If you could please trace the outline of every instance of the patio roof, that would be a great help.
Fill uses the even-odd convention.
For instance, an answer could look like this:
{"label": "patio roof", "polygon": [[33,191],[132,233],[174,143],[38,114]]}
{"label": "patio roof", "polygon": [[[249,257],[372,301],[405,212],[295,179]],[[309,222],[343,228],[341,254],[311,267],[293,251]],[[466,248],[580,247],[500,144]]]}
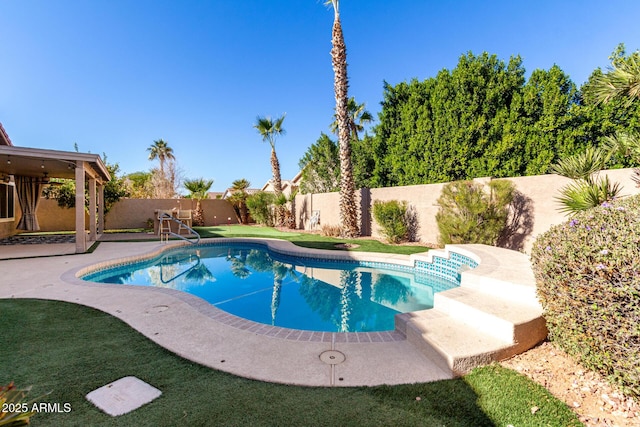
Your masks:
{"label": "patio roof", "polygon": [[17,175],[37,177],[41,177],[45,175],[50,178],[58,178],[75,179],[75,166],[82,161],[86,166],[86,173],[101,183],[109,181],[111,177],[105,165],[99,155],[94,154],[52,150],[11,146],[0,145],[0,173],[11,175]]}

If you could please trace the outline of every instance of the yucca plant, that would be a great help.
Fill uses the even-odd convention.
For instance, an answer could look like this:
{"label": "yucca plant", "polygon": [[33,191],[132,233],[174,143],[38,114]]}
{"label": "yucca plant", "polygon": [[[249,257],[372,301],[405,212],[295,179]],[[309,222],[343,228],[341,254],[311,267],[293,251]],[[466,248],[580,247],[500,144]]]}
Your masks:
{"label": "yucca plant", "polygon": [[561,195],[556,198],[563,206],[560,211],[570,214],[574,214],[600,205],[605,202],[612,200],[619,194],[621,188],[619,183],[611,183],[606,175],[605,177],[590,181],[582,180],[578,180],[564,187],[560,191]]}
{"label": "yucca plant", "polygon": [[560,190],[560,196],[555,198],[561,205],[560,211],[572,215],[612,200],[620,194],[621,186],[617,183],[611,183],[607,177],[599,178],[598,174],[603,168],[613,153],[611,149],[596,147],[588,147],[585,151],[561,160],[550,168],[552,172],[575,180]]}

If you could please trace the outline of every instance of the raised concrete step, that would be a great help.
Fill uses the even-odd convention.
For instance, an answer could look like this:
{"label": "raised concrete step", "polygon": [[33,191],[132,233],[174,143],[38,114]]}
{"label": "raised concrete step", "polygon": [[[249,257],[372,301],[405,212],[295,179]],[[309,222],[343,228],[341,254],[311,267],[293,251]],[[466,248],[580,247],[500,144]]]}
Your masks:
{"label": "raised concrete step", "polygon": [[487,364],[494,360],[502,359],[512,345],[511,342],[499,339],[469,325],[435,309],[420,312],[410,313],[400,321],[405,320],[403,327],[407,340],[441,368],[452,372],[456,375],[463,375],[476,366]]}
{"label": "raised concrete step", "polygon": [[511,342],[520,342],[526,340],[536,322],[544,324],[541,317],[542,308],[534,301],[525,302],[518,300],[507,299],[473,289],[467,288],[455,288],[434,295],[434,306],[440,311],[464,323],[481,327],[484,332],[499,339]]}

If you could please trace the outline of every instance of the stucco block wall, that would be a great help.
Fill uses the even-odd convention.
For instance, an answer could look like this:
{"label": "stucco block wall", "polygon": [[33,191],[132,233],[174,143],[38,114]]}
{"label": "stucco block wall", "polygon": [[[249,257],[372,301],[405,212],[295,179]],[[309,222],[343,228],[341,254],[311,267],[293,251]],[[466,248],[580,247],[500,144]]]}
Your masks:
{"label": "stucco block wall", "polygon": [[[148,219],[155,219],[155,210],[188,209],[195,210],[196,202],[190,199],[122,199],[112,207],[111,211],[107,215],[105,219],[105,229],[120,229],[145,227]],[[207,199],[200,202],[204,213],[205,226],[210,226],[229,223],[233,224],[237,224],[237,219],[232,207],[226,200],[214,199]]]}
{"label": "stucco block wall", "polygon": [[[121,229],[146,227],[148,219],[153,219],[155,215],[154,211],[158,209],[169,210],[174,208],[189,209],[195,209],[195,201],[188,199],[123,199],[116,203],[105,217],[105,229]],[[41,231],[75,231],[75,209],[60,208],[55,200],[49,200],[42,198],[39,204],[37,214]],[[238,222],[232,207],[226,200],[211,199],[201,201],[204,212],[205,225],[209,226],[229,223],[234,224]],[[12,223],[0,223],[0,238],[15,234],[15,227],[21,216],[19,204],[16,208],[16,221]],[[84,218],[88,230],[89,217],[87,213]]]}
{"label": "stucco block wall", "polygon": [[[536,176],[505,178],[514,183],[518,191],[518,195],[509,225],[511,233],[501,240],[500,246],[528,252],[537,235],[546,231],[552,226],[564,222],[568,217],[559,211],[560,205],[555,198],[559,195],[559,190],[573,180],[554,174]],[[418,240],[426,244],[437,244],[439,235],[436,220],[438,210],[437,201],[445,184],[420,185],[369,189],[369,204],[361,210],[365,231],[367,220],[367,208],[369,212],[370,232],[363,234],[381,238],[379,227],[372,218],[372,207],[375,200],[385,201],[394,200],[405,201],[416,211],[419,226],[418,233]],[[302,229],[309,229],[309,219],[314,211],[320,211],[320,224],[339,225],[339,193],[297,195],[295,203],[296,226]],[[621,197],[640,194],[640,190],[632,180],[633,168],[602,171],[600,175],[609,177],[610,181],[619,183],[622,188]],[[358,190],[358,203],[367,199],[363,190]],[[491,178],[478,178],[473,181],[486,184]]]}

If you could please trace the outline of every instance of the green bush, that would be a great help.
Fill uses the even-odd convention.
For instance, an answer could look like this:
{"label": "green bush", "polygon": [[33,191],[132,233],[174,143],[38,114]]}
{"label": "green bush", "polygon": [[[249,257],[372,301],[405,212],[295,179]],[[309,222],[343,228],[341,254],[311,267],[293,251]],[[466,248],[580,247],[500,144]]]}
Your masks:
{"label": "green bush", "polygon": [[577,214],[569,221],[554,227],[537,238],[532,250],[532,262],[537,284],[538,297],[543,307],[550,338],[566,351],[591,369],[597,370],[635,396],[640,396],[640,196],[620,201],[606,202],[599,206]]}
{"label": "green bush", "polygon": [[407,203],[394,200],[384,202],[376,200],[373,205],[373,214],[374,218],[382,230],[382,233],[390,243],[398,243],[407,239],[408,235],[407,216]]}
{"label": "green bush", "polygon": [[440,244],[449,244],[478,243],[495,245],[506,225],[509,214],[509,206],[513,200],[516,192],[514,185],[510,181],[497,179],[489,182],[488,186],[489,192],[485,191],[482,185],[469,181],[458,181],[446,184],[438,201],[439,210],[436,216],[437,223],[440,234]]}
{"label": "green bush", "polygon": [[259,224],[267,226],[273,226],[275,222],[275,214],[273,206],[275,202],[275,198],[274,194],[260,191],[250,196],[246,199],[246,204],[252,218]]}

